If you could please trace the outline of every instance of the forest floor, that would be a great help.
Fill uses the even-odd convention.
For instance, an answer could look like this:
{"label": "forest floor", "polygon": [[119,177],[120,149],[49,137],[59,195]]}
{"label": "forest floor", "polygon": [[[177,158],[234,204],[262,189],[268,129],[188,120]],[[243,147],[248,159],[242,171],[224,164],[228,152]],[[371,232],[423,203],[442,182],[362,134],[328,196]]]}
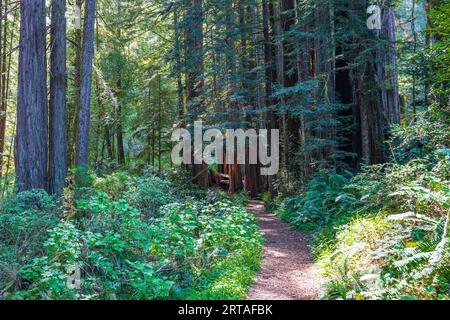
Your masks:
{"label": "forest floor", "polygon": [[313,262],[308,245],[310,241],[310,236],[296,231],[292,230],[288,224],[283,222],[274,214],[266,212],[263,201],[250,201],[247,207],[248,210],[256,214],[259,219],[259,224],[262,233],[265,239],[263,258],[261,270],[257,276],[256,283],[252,286],[247,300],[312,300],[319,299],[321,283],[318,274],[317,269]]}

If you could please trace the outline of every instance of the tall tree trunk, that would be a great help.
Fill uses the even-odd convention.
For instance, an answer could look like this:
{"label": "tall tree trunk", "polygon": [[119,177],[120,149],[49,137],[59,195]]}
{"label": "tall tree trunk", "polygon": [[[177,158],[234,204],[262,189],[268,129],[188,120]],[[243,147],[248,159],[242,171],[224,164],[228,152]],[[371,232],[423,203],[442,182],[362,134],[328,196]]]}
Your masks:
{"label": "tall tree trunk", "polygon": [[[353,138],[353,147],[365,163],[370,164],[383,162],[385,158],[385,153],[384,142],[386,131],[386,123],[385,119],[389,117],[388,112],[388,97],[384,82],[380,83],[385,77],[384,66],[387,60],[376,50],[372,50],[372,53],[365,57],[364,63],[360,63],[351,71],[351,75],[354,99],[354,104],[353,115],[356,134]],[[349,64],[356,62],[358,58],[367,53],[373,47],[370,43],[378,42],[379,30],[370,30],[364,26],[364,32],[352,36],[351,41],[355,48],[352,59]],[[366,16],[367,2],[362,0],[348,3],[349,8],[355,13],[349,21],[350,25],[364,23]],[[374,90],[374,88],[384,88],[384,94],[382,90]]]}
{"label": "tall tree trunk", "polygon": [[49,141],[49,191],[53,194],[60,195],[65,185],[65,181],[67,174],[67,142],[66,119],[66,20],[65,16],[66,8],[66,0],[52,0],[51,5],[51,44],[50,69],[51,73],[50,80],[50,91],[49,120],[50,124]]}
{"label": "tall tree trunk", "polygon": [[[104,150],[106,143],[105,139],[103,139],[100,149],[101,134],[104,123],[100,120],[105,118],[105,110],[103,102],[101,98],[100,92],[99,77],[99,70],[95,74],[95,88],[96,98],[98,109],[97,123],[96,134],[95,148],[94,159],[95,169],[99,170],[100,166],[102,165],[103,161]],[[98,18],[99,4],[96,8],[95,29],[95,49],[98,53],[99,49],[100,40],[99,31],[99,25]]]}
{"label": "tall tree trunk", "polygon": [[391,4],[386,8],[385,19],[386,37],[388,41],[388,49],[386,52],[386,64],[388,68],[387,77],[388,84],[387,94],[388,102],[389,118],[390,124],[395,124],[400,123],[401,118],[400,111],[400,100],[398,82],[398,73],[397,50],[397,45],[395,29],[395,16],[394,11]]}
{"label": "tall tree trunk", "polygon": [[[250,37],[249,25],[255,22],[258,13],[254,5],[250,5],[245,8],[245,0],[240,0],[238,9],[239,15],[239,22],[241,34],[241,64],[242,90],[245,97],[242,106],[243,112],[245,116],[245,128],[255,128],[255,123],[259,126],[259,122],[255,120],[255,113],[257,115],[259,88],[256,84],[258,79],[258,74],[254,70],[258,61],[257,44],[257,39],[254,37]],[[259,173],[259,168],[258,164],[250,164],[250,150],[257,150],[257,146],[252,146],[246,142],[245,155],[244,178],[245,186],[245,190],[252,197],[257,197],[260,190],[261,181]],[[251,22],[249,17],[253,17]],[[249,41],[251,45],[248,45]]]}
{"label": "tall tree trunk", "polygon": [[[204,71],[203,26],[203,9],[202,0],[189,0],[186,15],[186,46],[185,59],[188,71],[186,85],[186,98],[189,111],[190,123],[193,124],[204,111],[205,108],[203,99],[204,83],[203,75]],[[207,164],[199,164],[194,162],[192,167],[194,179],[199,186],[206,187],[209,185],[209,177]]]}
{"label": "tall tree trunk", "polygon": [[113,144],[111,140],[111,136],[110,127],[107,123],[105,126],[105,134],[104,132],[108,159],[110,162],[114,160],[114,157]]}
{"label": "tall tree trunk", "polygon": [[159,74],[158,77],[158,173],[161,173],[162,169],[162,83],[161,74]]}
{"label": "tall tree trunk", "polygon": [[[0,176],[3,177],[3,170],[4,156],[6,136],[6,119],[8,108],[8,101],[10,89],[11,77],[12,55],[14,42],[15,30],[16,21],[18,16],[19,11],[17,8],[14,10],[14,14],[12,22],[9,44],[9,52],[7,61],[6,76],[6,81],[7,82],[3,83],[4,89],[4,98],[2,108],[3,115],[0,119],[0,141],[2,141],[0,147],[0,153],[2,156],[0,159]],[[13,141],[12,141],[9,148],[7,166],[6,171],[8,172],[9,168],[9,164],[11,159],[11,150],[13,145]],[[16,123],[14,123],[14,132],[15,128]],[[5,179],[5,187],[7,182]],[[4,47],[6,48],[6,42]]]}
{"label": "tall tree trunk", "polygon": [[182,79],[182,74],[180,68],[182,67],[181,54],[181,50],[180,41],[181,43],[180,35],[180,31],[178,17],[178,8],[175,8],[174,12],[174,16],[175,40],[175,57],[176,65],[177,71],[176,69],[177,84],[178,106],[178,110],[179,120],[182,121],[184,117],[185,112],[184,99]]}
{"label": "tall tree trunk", "polygon": [[371,144],[369,124],[369,104],[366,95],[366,91],[365,82],[366,80],[364,76],[365,72],[365,65],[364,67],[359,68],[357,77],[358,77],[357,84],[358,82],[358,99],[360,104],[359,108],[360,112],[359,116],[360,120],[361,140],[361,148],[362,152],[361,154],[363,161],[367,163],[367,164],[371,163],[372,154],[371,151]]}
{"label": "tall tree trunk", "polygon": [[117,126],[116,124],[116,129],[117,155],[117,160],[119,165],[124,165],[125,163],[125,159],[124,142],[123,137],[122,114],[122,98],[121,100],[122,88],[121,71],[119,71],[119,78],[117,84],[117,90],[118,104],[116,110],[116,115],[115,115]]}
{"label": "tall tree trunk", "polygon": [[[9,10],[9,1],[5,1],[4,11],[2,12],[3,3],[0,0],[0,13],[4,14],[0,21],[0,39],[2,39],[2,33],[3,35],[2,45],[0,47],[0,71],[1,69],[0,86],[1,95],[0,102],[0,168],[0,178],[3,177],[3,168],[6,137],[6,124],[8,108],[8,100],[10,79],[11,61],[15,25],[18,9],[14,10],[14,14],[12,24],[10,35],[10,41],[8,47],[8,29],[9,25],[8,20]],[[3,31],[2,28],[2,22],[3,24]]]}
{"label": "tall tree trunk", "polygon": [[[288,35],[295,24],[296,16],[295,12],[296,6],[295,0],[281,0],[281,25],[284,36],[283,45],[283,69],[284,71],[283,86],[287,88],[295,86],[298,82],[298,70],[297,59],[293,47],[292,36]],[[284,151],[284,159],[286,176],[287,182],[292,179],[295,179],[298,174],[299,167],[296,163],[300,145],[300,133],[301,123],[299,115],[294,115],[287,110],[284,119],[285,126],[283,129],[284,134],[283,135],[284,139],[283,143]],[[294,97],[287,97],[284,99],[291,99]]]}
{"label": "tall tree trunk", "polygon": [[15,144],[16,155],[15,160],[18,192],[34,189],[47,189],[48,127],[48,106],[46,84],[46,15],[45,0],[22,0],[20,4],[21,10],[20,45],[18,75],[17,122],[17,134]]}
{"label": "tall tree trunk", "polygon": [[87,169],[89,162],[89,136],[90,122],[91,100],[92,78],[92,70],[94,54],[94,38],[95,22],[96,0],[86,0],[84,27],[83,42],[82,67],[82,77],[80,94],[81,98],[81,107],[78,116],[77,145],[76,166],[85,170]]}
{"label": "tall tree trunk", "polygon": [[[431,20],[429,15],[430,5],[428,0],[424,0],[423,2],[426,19],[425,43],[425,49],[428,50],[432,48],[432,43],[431,24]],[[430,75],[430,70],[426,70],[424,82],[424,105],[427,106],[430,104],[430,79],[429,81]]]}
{"label": "tall tree trunk", "polygon": [[[413,50],[414,56],[417,52],[418,38],[418,35],[416,29],[416,1],[412,1],[412,9],[410,21],[411,27],[411,32],[413,36]],[[412,75],[412,97],[413,115],[413,119],[415,123],[417,119],[417,98],[416,100],[417,92],[417,77],[416,70],[418,69],[415,69]]]}
{"label": "tall tree trunk", "polygon": [[[4,108],[4,102],[5,98],[4,94],[5,82],[4,78],[5,76],[6,44],[6,38],[7,26],[8,18],[7,20],[8,1],[6,1],[4,12],[3,11],[3,0],[0,0],[0,43],[2,43],[0,46],[0,70],[1,74],[0,79],[0,179],[3,175],[3,163],[5,139],[6,125],[6,111]],[[5,41],[1,42],[3,30],[3,19],[4,21],[5,28],[4,35]]]}
{"label": "tall tree trunk", "polygon": [[[274,53],[275,49],[272,42],[273,32],[273,5],[271,0],[262,0],[262,20],[263,26],[264,48],[265,78],[265,105],[267,110],[265,113],[266,130],[276,129],[276,119],[274,113],[270,108],[273,104],[273,100],[272,97],[274,84],[276,80],[276,72],[274,66]],[[267,179],[267,191],[272,195],[274,194],[273,185],[273,177],[269,176]],[[270,141],[271,137],[269,133],[269,145],[271,145]]]}
{"label": "tall tree trunk", "polygon": [[[123,102],[122,99],[122,70],[121,66],[119,66],[117,78],[117,92],[116,92],[118,103],[117,107],[115,111],[116,128],[115,128],[117,148],[117,160],[119,165],[124,165],[125,163],[124,141],[123,136],[122,113]],[[122,9],[122,5],[121,1],[117,1],[117,15],[120,16]],[[122,29],[118,27],[117,34],[118,39],[122,39]],[[122,48],[120,48],[120,54],[123,54]]]}
{"label": "tall tree trunk", "polygon": [[121,103],[120,105],[119,103],[117,113],[118,117],[116,131],[117,152],[117,160],[119,165],[124,165],[125,163],[125,151],[124,147],[123,130],[121,117],[122,109]]}
{"label": "tall tree trunk", "polygon": [[[80,110],[81,106],[81,98],[80,94],[82,78],[82,51],[83,33],[80,25],[75,31],[75,42],[74,40],[75,48],[74,73],[74,80],[73,87],[74,85],[73,108],[68,109],[67,132],[67,136],[69,137],[68,156],[68,167],[73,167],[76,161],[76,157],[78,122],[78,114]],[[78,13],[81,15],[84,2],[84,0],[76,0],[76,5],[79,11]],[[81,16],[80,18],[80,24],[81,22]]]}
{"label": "tall tree trunk", "polygon": [[400,101],[398,85],[398,78],[397,47],[395,29],[395,15],[391,3],[387,3],[386,7],[383,8],[382,27],[381,32],[377,32],[381,42],[383,40],[386,44],[382,42],[377,51],[377,67],[378,83],[380,87],[380,97],[384,119],[385,130],[388,131],[391,125],[400,122]]}
{"label": "tall tree trunk", "polygon": [[[303,186],[305,185],[309,177],[310,168],[309,163],[309,153],[307,149],[307,139],[309,136],[309,131],[307,130],[306,123],[308,120],[307,112],[300,115],[299,142],[298,161],[302,163],[302,166],[299,166],[300,174],[300,180]],[[296,48],[297,72],[298,82],[305,82],[311,79],[310,74],[310,41],[305,39],[304,43]],[[298,1],[296,1],[296,8],[295,12],[296,16],[296,22],[297,28],[301,27],[304,32],[308,32],[310,27],[309,23],[302,20],[307,18],[301,9],[298,8]],[[306,105],[305,108],[310,109],[311,105]],[[309,93],[308,97],[312,95]]]}
{"label": "tall tree trunk", "polygon": [[[228,85],[227,87],[228,105],[228,121],[231,123],[237,123],[240,119],[238,118],[239,112],[238,108],[239,108],[238,104],[234,96],[237,89],[237,84],[236,77],[237,79],[236,64],[236,51],[235,40],[236,42],[235,18],[233,5],[233,1],[227,1],[224,8],[225,12],[226,48],[226,61],[228,77],[227,81]],[[237,161],[237,149],[233,142],[232,150],[227,149],[227,153],[233,156],[234,160],[229,163],[227,168],[229,176],[229,193],[235,193],[240,188],[242,187],[242,179]]]}

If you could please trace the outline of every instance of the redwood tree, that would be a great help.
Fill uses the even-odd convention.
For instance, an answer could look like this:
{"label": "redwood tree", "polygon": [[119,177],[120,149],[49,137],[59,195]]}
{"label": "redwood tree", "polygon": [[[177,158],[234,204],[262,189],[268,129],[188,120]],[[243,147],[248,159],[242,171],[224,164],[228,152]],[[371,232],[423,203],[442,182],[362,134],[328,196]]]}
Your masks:
{"label": "redwood tree", "polygon": [[52,0],[51,5],[51,45],[50,68],[51,73],[50,78],[50,88],[49,141],[49,191],[54,194],[60,194],[64,186],[67,173],[67,143],[66,120],[66,17],[65,19],[66,4],[66,0]]}
{"label": "redwood tree", "polygon": [[48,107],[46,85],[46,15],[45,0],[21,0],[20,5],[21,12],[20,43],[18,75],[17,122],[17,134],[15,142],[15,163],[17,179],[17,190],[22,191],[34,189],[46,189],[47,185],[48,117]]}
{"label": "redwood tree", "polygon": [[[204,112],[205,108],[203,101],[204,86],[203,71],[204,73],[203,32],[203,11],[202,0],[190,0],[188,4],[186,15],[186,55],[185,60],[187,65],[186,88],[186,98],[191,124]],[[195,180],[200,186],[207,187],[209,183],[208,168],[205,164],[196,164],[194,163],[192,167]]]}
{"label": "redwood tree", "polygon": [[81,106],[78,115],[77,145],[76,166],[79,168],[87,169],[89,162],[89,134],[90,124],[92,75],[94,51],[94,38],[95,22],[96,0],[86,0],[85,7],[85,12],[82,55],[82,70],[81,93]]}

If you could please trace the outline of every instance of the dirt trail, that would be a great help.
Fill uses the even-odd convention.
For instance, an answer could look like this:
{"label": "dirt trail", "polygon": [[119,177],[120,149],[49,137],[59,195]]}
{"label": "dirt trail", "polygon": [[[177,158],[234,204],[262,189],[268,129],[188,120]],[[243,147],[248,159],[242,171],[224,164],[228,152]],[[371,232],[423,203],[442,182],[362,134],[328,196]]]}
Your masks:
{"label": "dirt trail", "polygon": [[259,201],[250,201],[246,209],[255,213],[259,218],[259,224],[264,237],[266,241],[264,249],[262,268],[256,279],[256,283],[252,287],[248,296],[248,300],[313,300],[319,298],[320,290],[320,282],[315,265],[313,264],[308,245],[310,238],[309,236],[290,229],[288,224],[283,222],[273,214],[265,212],[264,202]]}

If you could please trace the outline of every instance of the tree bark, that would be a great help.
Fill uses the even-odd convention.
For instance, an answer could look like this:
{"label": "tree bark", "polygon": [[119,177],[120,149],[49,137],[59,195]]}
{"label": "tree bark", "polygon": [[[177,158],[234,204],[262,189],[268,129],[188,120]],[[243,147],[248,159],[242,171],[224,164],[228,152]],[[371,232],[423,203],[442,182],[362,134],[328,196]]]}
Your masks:
{"label": "tree bark", "polygon": [[48,106],[46,85],[46,15],[45,0],[22,0],[20,4],[21,12],[20,43],[18,77],[17,120],[17,134],[15,144],[16,157],[15,161],[18,191],[25,191],[33,189],[47,189],[48,127]]}
{"label": "tree bark", "polygon": [[6,35],[8,19],[7,20],[8,1],[6,1],[5,8],[3,14],[3,0],[0,0],[0,44],[2,39],[3,27],[3,20],[5,20],[4,24],[5,32],[4,36],[5,40],[2,45],[0,45],[0,69],[1,73],[0,80],[0,177],[4,176],[3,175],[3,157],[5,140],[6,122],[6,111],[4,108],[4,102],[5,98],[4,93],[5,83],[4,76],[5,78],[6,42]]}
{"label": "tree bark", "polygon": [[[0,55],[2,60],[0,61],[2,76],[0,77],[1,97],[0,122],[0,177],[3,177],[4,164],[6,135],[6,124],[8,108],[8,99],[11,74],[11,63],[13,47],[13,41],[15,33],[15,25],[19,9],[14,9],[14,11],[10,35],[9,44],[7,35],[9,24],[7,19],[9,12],[9,2],[6,0],[4,12],[4,19],[5,17],[3,32],[3,46],[0,46]],[[0,34],[2,33],[1,26],[1,20],[0,23]],[[0,13],[2,6],[0,1]]]}
{"label": "tree bark", "polygon": [[117,160],[119,165],[123,165],[125,164],[125,160],[124,141],[123,137],[122,114],[122,101],[121,97],[122,91],[121,69],[119,72],[118,78],[119,77],[117,84],[117,90],[118,104],[116,110],[116,129],[117,155]]}
{"label": "tree bark", "polygon": [[[298,73],[298,66],[296,56],[293,47],[293,42],[289,36],[287,35],[295,25],[296,17],[295,11],[296,7],[296,3],[295,0],[281,0],[281,26],[284,34],[283,49],[283,69],[284,71],[283,86],[287,88],[295,86],[299,82]],[[284,139],[283,143],[284,151],[284,159],[286,175],[286,180],[296,179],[298,175],[300,167],[298,166],[297,155],[299,153],[300,141],[301,120],[299,116],[287,111],[284,118],[285,128],[283,128],[284,133],[283,135]],[[286,97],[287,99],[291,99],[291,97]]]}
{"label": "tree bark", "polygon": [[66,8],[66,0],[52,0],[51,5],[51,45],[50,68],[51,72],[50,81],[50,104],[49,108],[50,112],[49,117],[50,126],[49,141],[49,191],[53,194],[60,195],[65,185],[65,181],[67,174],[67,142],[66,119],[66,20],[65,16]]}
{"label": "tree bark", "polygon": [[[186,15],[186,58],[185,60],[187,65],[186,98],[189,111],[189,121],[192,125],[204,111],[204,104],[202,96],[204,89],[204,82],[203,75],[204,71],[203,26],[203,9],[202,0],[189,0]],[[198,165],[194,162],[192,168],[194,179],[197,184],[203,187],[208,187],[209,181],[208,167],[203,163]]]}
{"label": "tree bark", "polygon": [[[234,10],[232,1],[227,1],[224,8],[225,12],[226,48],[226,61],[228,77],[227,82],[228,112],[228,121],[231,123],[239,122],[238,116],[239,112],[238,108],[238,104],[235,99],[234,95],[237,89],[236,72],[236,48],[235,43],[236,37]],[[228,164],[227,170],[229,175],[230,184],[229,185],[229,193],[235,193],[242,185],[242,179],[237,161],[237,150],[236,146],[233,146],[233,150],[227,150],[227,153],[232,153],[234,158],[233,162]]]}
{"label": "tree bark", "polygon": [[397,44],[395,30],[395,15],[391,4],[386,9],[384,22],[385,30],[385,35],[388,42],[388,47],[386,51],[387,80],[388,81],[387,96],[388,114],[389,124],[395,124],[400,123],[401,118],[400,113],[400,100],[398,82],[398,73],[397,50]]}
{"label": "tree bark", "polygon": [[96,0],[86,0],[83,42],[82,67],[82,77],[80,94],[81,98],[81,107],[78,116],[77,145],[76,166],[79,168],[87,169],[89,162],[89,136],[90,122],[91,100],[92,70],[94,51],[94,36],[95,22]]}
{"label": "tree bark", "polygon": [[176,72],[177,84],[178,106],[178,110],[179,120],[183,121],[184,116],[185,112],[184,99],[182,79],[182,74],[180,70],[182,66],[181,57],[181,50],[180,41],[181,43],[178,16],[178,8],[175,8],[173,17],[174,21],[175,37],[175,54],[176,68],[177,68]]}
{"label": "tree bark", "polygon": [[[81,99],[80,94],[82,78],[82,50],[83,34],[81,27],[75,30],[75,42],[74,40],[75,48],[74,73],[74,81],[73,85],[74,89],[73,103],[73,107],[68,110],[67,131],[67,136],[69,137],[68,154],[68,167],[74,167],[76,160],[77,137],[78,123],[78,114],[80,110],[81,104]],[[76,5],[79,9],[79,12],[81,16],[84,0],[76,0]]]}

